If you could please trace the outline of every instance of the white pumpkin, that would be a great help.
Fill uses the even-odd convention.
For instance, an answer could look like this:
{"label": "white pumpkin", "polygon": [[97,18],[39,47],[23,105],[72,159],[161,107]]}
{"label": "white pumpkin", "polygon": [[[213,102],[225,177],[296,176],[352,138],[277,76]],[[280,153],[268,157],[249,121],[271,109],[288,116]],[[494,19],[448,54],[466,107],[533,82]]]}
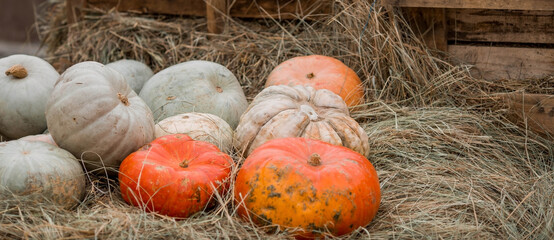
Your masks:
{"label": "white pumpkin", "polygon": [[72,154],[61,148],[43,142],[15,140],[12,141],[0,143],[0,198],[13,198],[14,196],[23,196],[27,199],[46,203],[51,202],[63,207],[69,208],[73,207],[83,199],[85,194],[85,177],[80,163]]}
{"label": "white pumpkin", "polygon": [[277,85],[268,87],[259,93],[243,115],[235,133],[235,147],[243,154],[248,155],[259,146],[272,139],[294,137],[301,137],[319,140],[336,145],[347,147],[363,155],[368,155],[369,149],[368,136],[358,123],[350,117],[347,105],[340,96],[326,89],[316,90],[312,87]]}
{"label": "white pumpkin", "polygon": [[38,57],[19,54],[21,55],[13,55],[0,59],[0,133],[6,137],[12,139],[17,139],[24,136],[42,133],[46,128],[45,109],[47,100],[53,88],[56,81],[59,77],[58,73],[49,63]]}
{"label": "white pumpkin", "polygon": [[145,82],[153,76],[152,70],[145,64],[139,61],[123,59],[123,60],[116,61],[108,64],[106,66],[111,68],[117,71],[122,74],[132,89],[138,94],[141,90]]}
{"label": "white pumpkin", "polygon": [[49,133],[42,133],[44,134],[31,135],[20,138],[19,140],[32,141],[38,141],[45,142],[51,144],[55,146],[58,146],[55,142],[52,137]]}
{"label": "white pumpkin", "polygon": [[172,66],[159,72],[146,82],[140,93],[140,97],[144,99],[153,112],[156,122],[160,121],[168,117],[188,112],[197,112],[210,113],[220,117],[229,123],[232,128],[236,127],[241,115],[247,107],[248,104],[242,88],[233,73],[223,66],[216,63],[205,61],[189,61]]}
{"label": "white pumpkin", "polygon": [[[111,169],[116,169],[127,155],[154,139],[154,124],[151,111],[141,98],[130,88],[121,74],[114,70],[96,62],[82,62],[67,69],[58,80],[47,104],[46,113],[48,128],[54,140],[57,144],[85,161],[85,166],[88,171],[93,171],[105,166]],[[109,172],[113,175],[116,172]]]}
{"label": "white pumpkin", "polygon": [[203,141],[211,143],[217,146],[221,150],[229,154],[232,148],[233,136],[233,131],[227,122],[215,115],[206,113],[185,113],[166,118],[155,125],[155,137],[157,138],[167,135],[181,133],[186,134],[195,140]]}

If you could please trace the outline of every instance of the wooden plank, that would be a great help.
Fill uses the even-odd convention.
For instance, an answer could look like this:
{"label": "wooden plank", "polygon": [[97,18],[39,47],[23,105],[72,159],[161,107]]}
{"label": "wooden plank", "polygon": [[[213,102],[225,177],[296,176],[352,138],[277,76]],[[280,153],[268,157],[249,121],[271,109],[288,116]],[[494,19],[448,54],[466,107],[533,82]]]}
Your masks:
{"label": "wooden plank", "polygon": [[230,8],[230,13],[232,17],[251,18],[262,18],[271,17],[279,19],[296,19],[308,16],[308,19],[316,19],[319,17],[332,13],[332,1],[326,0],[258,0],[254,1],[250,0],[235,0],[233,5]]}
{"label": "wooden plank", "polygon": [[554,10],[554,0],[383,0],[383,3],[401,7],[417,7],[440,8],[462,8],[485,9],[497,9],[520,10]]}
{"label": "wooden plank", "polygon": [[206,13],[208,32],[213,33],[222,33],[224,26],[224,17],[227,12],[227,0],[206,0]]}
{"label": "wooden plank", "polygon": [[115,8],[119,11],[125,12],[126,11],[142,13],[154,13],[178,15],[206,16],[206,5],[204,0],[131,0],[86,0],[89,6],[107,10]]}
{"label": "wooden plank", "polygon": [[447,9],[446,12],[447,23],[449,27],[448,32],[448,40],[455,41],[490,42],[531,43],[554,44],[554,11],[532,11],[510,10],[469,9]]}
{"label": "wooden plank", "polygon": [[528,127],[528,129],[539,134],[544,137],[554,138],[554,95],[520,93],[519,93],[510,93],[501,96],[505,105],[509,107],[508,115],[507,117],[512,121],[520,125]]}
{"label": "wooden plank", "polygon": [[454,63],[464,63],[473,65],[472,74],[475,77],[493,80],[498,79],[514,79],[539,78],[554,75],[554,49],[540,48],[494,47],[459,45],[448,45],[448,52],[452,55]]}
{"label": "wooden plank", "polygon": [[[269,16],[281,19],[295,19],[305,17],[309,19],[313,19],[323,15],[331,13],[332,7],[332,1],[308,0],[233,0],[229,2],[230,6],[230,15],[234,17],[253,18],[264,18]],[[135,0],[131,1],[113,0],[86,0],[90,6],[107,10],[115,7],[119,11],[126,11],[144,13],[151,13],[179,15],[206,16],[206,5],[205,0]]]}
{"label": "wooden plank", "polygon": [[431,8],[405,8],[401,10],[410,23],[412,29],[423,39],[427,46],[431,48],[436,49],[443,51],[447,51],[447,29],[446,20],[445,9]]}

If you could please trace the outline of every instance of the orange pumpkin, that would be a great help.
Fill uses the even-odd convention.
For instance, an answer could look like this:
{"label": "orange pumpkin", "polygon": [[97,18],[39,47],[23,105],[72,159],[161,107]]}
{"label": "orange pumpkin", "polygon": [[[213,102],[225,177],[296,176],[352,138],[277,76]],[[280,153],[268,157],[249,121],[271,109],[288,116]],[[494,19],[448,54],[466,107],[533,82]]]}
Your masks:
{"label": "orange pumpkin", "polygon": [[269,141],[255,150],[245,161],[237,176],[234,189],[235,200],[238,205],[238,213],[245,219],[251,218],[253,222],[259,225],[277,224],[285,228],[304,229],[299,231],[295,237],[309,238],[317,237],[328,230],[332,235],[343,235],[349,233],[359,227],[367,225],[376,215],[380,202],[380,188],[376,171],[372,165],[364,156],[347,148],[326,143],[321,141],[302,138],[283,138]]}
{"label": "orange pumpkin", "polygon": [[228,185],[227,180],[230,175],[232,160],[230,156],[222,152],[214,145],[206,142],[196,141],[184,134],[175,134],[161,137],[144,146],[124,159],[120,167],[119,178],[122,196],[125,201],[133,205],[141,207],[150,212],[157,212],[168,216],[185,218],[206,208],[215,192],[214,187],[222,195]]}
{"label": "orange pumpkin", "polygon": [[363,103],[364,95],[363,87],[360,79],[355,72],[339,60],[331,57],[316,55],[311,55],[292,58],[278,65],[270,74],[266,82],[265,87],[276,85],[307,85],[317,89],[327,89],[342,97],[348,106],[354,106]]}

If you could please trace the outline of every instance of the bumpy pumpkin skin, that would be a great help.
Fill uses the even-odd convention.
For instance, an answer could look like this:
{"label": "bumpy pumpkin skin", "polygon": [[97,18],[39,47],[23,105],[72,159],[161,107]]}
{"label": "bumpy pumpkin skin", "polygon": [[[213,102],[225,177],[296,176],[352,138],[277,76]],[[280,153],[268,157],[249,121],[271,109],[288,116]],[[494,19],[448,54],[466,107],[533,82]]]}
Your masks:
{"label": "bumpy pumpkin skin", "polygon": [[333,144],[347,147],[367,156],[369,150],[368,136],[355,120],[350,117],[347,106],[339,96],[326,89],[316,90],[312,87],[279,85],[268,87],[258,94],[244,114],[235,132],[234,146],[244,155],[249,155],[253,150],[269,140],[278,138],[299,137],[304,137],[319,140]]}
{"label": "bumpy pumpkin skin", "polygon": [[315,237],[328,229],[330,233],[337,236],[349,233],[361,226],[369,224],[376,214],[380,203],[380,188],[377,174],[371,163],[363,156],[349,149],[315,140],[303,138],[285,138],[270,141],[255,150],[245,161],[237,175],[234,190],[234,197],[238,207],[238,213],[246,220],[249,216],[257,225],[277,224],[285,228],[299,228],[303,229],[298,236],[310,238]]}
{"label": "bumpy pumpkin skin", "polygon": [[47,100],[53,88],[56,81],[60,76],[56,70],[47,62],[40,58],[32,56],[18,54],[20,55],[13,55],[0,59],[0,133],[10,139],[17,139],[29,135],[42,133],[46,127],[45,109]]}
{"label": "bumpy pumpkin skin", "polygon": [[139,206],[149,212],[156,212],[173,217],[185,218],[206,208],[213,200],[214,188],[222,195],[228,187],[228,180],[233,162],[230,156],[220,151],[215,145],[201,141],[196,141],[184,134],[175,134],[161,137],[128,156],[122,163],[120,168],[119,179],[122,196],[125,201],[135,206]]}
{"label": "bumpy pumpkin skin", "polygon": [[140,97],[144,99],[153,112],[156,122],[175,115],[188,112],[197,112],[210,113],[220,117],[229,123],[230,126],[234,129],[238,123],[241,115],[248,105],[245,95],[237,79],[230,70],[219,64],[206,61],[188,61],[167,68],[159,72],[146,82],[140,93]]}
{"label": "bumpy pumpkin skin", "polygon": [[[152,113],[148,107],[129,86],[121,74],[114,70],[96,62],[82,62],[67,69],[57,82],[47,104],[46,114],[48,129],[54,140],[60,147],[67,150],[80,159],[84,160],[87,171],[94,171],[99,174],[105,174],[104,166],[109,170],[115,170],[127,155],[154,139],[154,123]],[[115,172],[108,171],[108,175],[115,175]]]}
{"label": "bumpy pumpkin skin", "polygon": [[141,62],[134,60],[122,59],[124,60],[119,60],[105,65],[117,71],[122,74],[132,89],[138,94],[141,90],[145,82],[153,76],[153,71],[145,64]]}
{"label": "bumpy pumpkin skin", "polygon": [[80,163],[72,154],[62,149],[47,143],[36,141],[13,140],[12,141],[0,143],[0,198],[12,198],[13,195],[20,196],[39,202],[51,201],[57,205],[67,208],[73,207],[83,199],[85,194],[85,177]]}
{"label": "bumpy pumpkin skin", "polygon": [[310,86],[316,89],[327,89],[341,96],[349,107],[364,103],[364,89],[361,81],[355,72],[339,60],[331,57],[316,55],[295,57],[280,64],[269,74],[265,87],[276,85],[305,85]]}
{"label": "bumpy pumpkin skin", "polygon": [[185,113],[174,116],[165,119],[156,124],[155,129],[155,137],[158,138],[166,135],[175,134],[185,134],[191,137],[193,140],[204,141],[214,144],[221,150],[226,153],[230,153],[232,148],[233,136],[233,131],[227,122],[215,115],[206,113]]}
{"label": "bumpy pumpkin skin", "polygon": [[19,139],[19,140],[32,141],[39,141],[51,144],[51,145],[58,146],[55,142],[52,137],[49,133],[44,134],[30,135]]}

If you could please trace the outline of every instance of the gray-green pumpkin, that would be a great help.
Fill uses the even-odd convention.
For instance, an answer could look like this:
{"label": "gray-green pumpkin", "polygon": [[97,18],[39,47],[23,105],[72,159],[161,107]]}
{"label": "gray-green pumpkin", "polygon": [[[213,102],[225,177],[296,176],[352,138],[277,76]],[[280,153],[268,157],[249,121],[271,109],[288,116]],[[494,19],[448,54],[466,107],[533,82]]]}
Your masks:
{"label": "gray-green pumpkin", "polygon": [[45,109],[47,100],[59,75],[57,71],[47,62],[40,58],[33,56],[19,54],[13,55],[0,59],[0,134],[10,139],[17,139],[29,135],[42,133],[46,128]]}
{"label": "gray-green pumpkin", "polygon": [[28,200],[35,201],[42,203],[52,203],[67,208],[75,207],[84,197],[85,193],[85,177],[80,163],[72,154],[65,150],[50,144],[44,142],[36,141],[15,140],[0,143],[0,199],[10,199],[14,197],[23,197]]}
{"label": "gray-green pumpkin", "polygon": [[141,90],[145,82],[153,76],[152,70],[145,64],[139,61],[123,59],[124,60],[119,60],[105,65],[117,71],[122,74],[132,89],[138,94]]}
{"label": "gray-green pumpkin", "polygon": [[[130,88],[121,74],[116,71],[97,62],[82,62],[67,69],[57,82],[46,107],[46,115],[49,131],[55,142],[62,148],[67,150],[80,159],[84,160],[86,169],[101,174],[105,174],[104,167],[113,170],[117,169],[124,158],[131,153],[154,139],[154,123],[151,111],[141,98]],[[114,176],[116,171],[111,171],[107,173]]]}
{"label": "gray-green pumpkin", "polygon": [[214,62],[204,61],[189,61],[172,66],[161,71],[156,74],[146,82],[141,91],[139,96],[146,102],[153,112],[156,122],[160,121],[169,117],[184,113],[193,112],[209,113],[217,116],[223,119],[234,129],[237,125],[242,114],[246,109],[248,104],[242,88],[233,73],[223,66]]}

